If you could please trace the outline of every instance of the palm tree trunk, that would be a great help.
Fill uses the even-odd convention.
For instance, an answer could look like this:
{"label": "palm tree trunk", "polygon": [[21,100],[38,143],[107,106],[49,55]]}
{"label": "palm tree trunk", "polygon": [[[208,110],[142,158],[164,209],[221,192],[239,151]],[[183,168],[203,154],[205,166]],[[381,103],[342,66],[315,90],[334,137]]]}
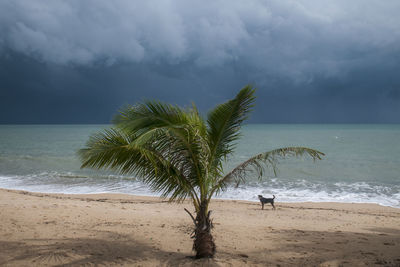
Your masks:
{"label": "palm tree trunk", "polygon": [[214,256],[216,250],[216,246],[214,242],[213,237],[211,233],[211,230],[213,226],[212,222],[210,218],[211,211],[207,212],[208,205],[205,202],[200,205],[200,209],[196,213],[196,219],[194,219],[192,215],[186,210],[192,218],[195,224],[193,250],[196,251],[196,258],[210,258]]}

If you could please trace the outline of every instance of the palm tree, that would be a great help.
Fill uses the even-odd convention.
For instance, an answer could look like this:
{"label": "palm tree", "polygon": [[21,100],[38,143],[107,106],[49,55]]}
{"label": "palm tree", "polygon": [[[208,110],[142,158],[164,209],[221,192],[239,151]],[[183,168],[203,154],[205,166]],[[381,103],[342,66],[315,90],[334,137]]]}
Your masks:
{"label": "palm tree", "polygon": [[315,150],[303,147],[290,147],[277,149],[256,155],[242,163],[228,173],[224,173],[223,164],[234,151],[235,145],[240,136],[239,130],[242,124],[247,118],[255,100],[255,90],[250,86],[246,86],[232,99],[222,104],[218,105],[208,113],[206,120],[200,115],[194,104],[191,108],[184,108],[155,101],[150,101],[123,108],[113,121],[115,127],[105,131],[91,136],[87,143],[85,148],[78,151],[82,161],[82,168],[87,167],[101,169],[111,169],[123,174],[134,174],[141,178],[154,192],[160,192],[162,197],[168,197],[170,201],[182,201],[189,198],[192,202],[195,212],[194,216],[186,209],[194,224],[193,236],[194,240],[193,249],[196,253],[196,258],[211,257],[215,254],[216,247],[211,233],[212,223],[210,216],[209,204],[213,196],[219,193],[232,183],[238,185],[243,182],[249,172],[255,172],[260,179],[267,167],[271,167],[275,173],[277,161],[288,156],[297,156],[308,155],[314,159],[321,159],[322,153]]}

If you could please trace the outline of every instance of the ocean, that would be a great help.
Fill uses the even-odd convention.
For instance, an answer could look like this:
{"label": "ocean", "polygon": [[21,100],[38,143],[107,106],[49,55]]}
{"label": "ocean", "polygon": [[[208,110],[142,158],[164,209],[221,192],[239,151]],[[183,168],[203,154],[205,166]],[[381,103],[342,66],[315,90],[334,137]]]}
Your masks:
{"label": "ocean", "polygon": [[[293,158],[281,161],[278,166],[279,171],[276,177],[271,173],[260,182],[255,176],[249,176],[248,181],[237,188],[231,186],[216,198],[257,201],[258,194],[268,197],[274,194],[277,202],[326,202],[373,203],[400,208],[400,125],[317,125],[301,125],[252,124],[242,127],[242,137],[237,145],[236,151],[224,166],[227,172],[237,164],[258,153],[286,146],[304,146],[316,149],[326,154],[322,161],[313,162],[311,159]],[[80,169],[80,162],[75,152],[84,146],[90,134],[109,127],[109,125],[0,125],[0,188],[27,190],[35,192],[80,194],[105,193],[106,192],[156,196],[148,187],[133,176],[121,175],[107,171]]]}

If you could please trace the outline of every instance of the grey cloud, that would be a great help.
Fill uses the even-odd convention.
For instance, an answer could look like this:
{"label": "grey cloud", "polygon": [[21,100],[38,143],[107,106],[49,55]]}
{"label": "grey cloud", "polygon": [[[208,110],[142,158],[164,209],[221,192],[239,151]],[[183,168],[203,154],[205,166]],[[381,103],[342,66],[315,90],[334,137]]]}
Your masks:
{"label": "grey cloud", "polygon": [[389,49],[400,41],[400,26],[398,14],[395,10],[400,10],[400,1],[359,0],[349,1],[309,1],[304,0],[282,1],[175,1],[108,1],[104,0],[72,1],[5,0],[0,3],[1,29],[1,44],[22,53],[50,62],[60,64],[92,64],[96,62],[111,64],[118,62],[151,62],[159,60],[165,60],[173,64],[190,61],[201,67],[220,65],[228,62],[239,61],[268,73],[283,73],[301,81],[312,79],[313,73],[318,72],[334,75],[376,50]]}
{"label": "grey cloud", "polygon": [[256,111],[252,117],[254,122],[400,122],[400,16],[400,1],[394,0],[286,0],[223,1],[219,0],[167,0],[163,1],[103,0],[1,0],[0,5],[0,123],[108,122],[114,112],[123,104],[132,103],[144,98],[155,98],[183,105],[195,101],[201,110],[206,110],[215,104],[224,101],[245,84],[251,83],[259,88]]}

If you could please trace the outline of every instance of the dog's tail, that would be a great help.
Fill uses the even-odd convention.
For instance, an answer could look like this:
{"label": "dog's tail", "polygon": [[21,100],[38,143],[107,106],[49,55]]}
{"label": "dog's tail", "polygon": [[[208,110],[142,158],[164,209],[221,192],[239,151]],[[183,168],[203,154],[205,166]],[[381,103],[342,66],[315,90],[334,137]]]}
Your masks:
{"label": "dog's tail", "polygon": [[275,199],[275,195],[273,195],[273,199]]}

